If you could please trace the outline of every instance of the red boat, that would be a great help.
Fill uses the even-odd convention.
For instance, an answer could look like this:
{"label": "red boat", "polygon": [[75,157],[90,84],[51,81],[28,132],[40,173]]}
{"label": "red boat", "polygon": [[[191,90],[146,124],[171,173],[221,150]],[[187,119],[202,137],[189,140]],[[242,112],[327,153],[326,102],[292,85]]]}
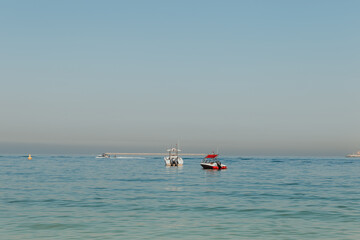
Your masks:
{"label": "red boat", "polygon": [[218,154],[213,153],[208,155],[202,160],[201,165],[204,169],[214,169],[218,170],[223,169],[227,169],[227,166],[221,163],[217,158]]}

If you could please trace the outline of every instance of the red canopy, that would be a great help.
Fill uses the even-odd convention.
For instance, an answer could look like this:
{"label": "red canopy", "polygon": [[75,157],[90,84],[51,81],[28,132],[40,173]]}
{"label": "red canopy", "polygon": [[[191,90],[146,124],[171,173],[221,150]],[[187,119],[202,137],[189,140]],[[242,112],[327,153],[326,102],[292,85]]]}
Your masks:
{"label": "red canopy", "polygon": [[214,158],[218,156],[218,154],[210,154],[205,157],[206,158]]}

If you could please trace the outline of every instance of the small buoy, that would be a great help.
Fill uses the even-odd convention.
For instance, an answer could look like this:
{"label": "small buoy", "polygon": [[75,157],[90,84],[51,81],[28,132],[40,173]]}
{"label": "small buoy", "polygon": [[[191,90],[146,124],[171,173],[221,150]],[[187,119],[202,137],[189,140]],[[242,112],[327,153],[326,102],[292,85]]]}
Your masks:
{"label": "small buoy", "polygon": [[28,159],[29,160],[31,160],[32,159],[31,154],[29,154]]}

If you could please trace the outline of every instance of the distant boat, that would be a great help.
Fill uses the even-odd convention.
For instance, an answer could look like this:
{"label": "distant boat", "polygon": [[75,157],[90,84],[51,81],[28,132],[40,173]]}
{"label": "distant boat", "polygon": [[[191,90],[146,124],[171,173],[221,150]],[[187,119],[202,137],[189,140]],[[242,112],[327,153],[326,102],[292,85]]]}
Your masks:
{"label": "distant boat", "polygon": [[96,158],[110,158],[110,155],[109,155],[105,153],[102,154],[97,156]]}
{"label": "distant boat", "polygon": [[165,165],[168,166],[182,166],[183,164],[183,160],[182,158],[178,156],[178,152],[182,150],[180,150],[177,147],[177,144],[176,147],[166,150],[169,152],[169,156],[164,157]]}
{"label": "distant boat", "polygon": [[208,154],[202,161],[200,165],[205,169],[214,169],[218,170],[223,169],[227,169],[227,166],[223,164],[217,159],[218,155],[213,152],[212,154]]}
{"label": "distant boat", "polygon": [[353,158],[360,158],[360,152],[359,150],[356,154],[352,154],[346,155],[346,157]]}

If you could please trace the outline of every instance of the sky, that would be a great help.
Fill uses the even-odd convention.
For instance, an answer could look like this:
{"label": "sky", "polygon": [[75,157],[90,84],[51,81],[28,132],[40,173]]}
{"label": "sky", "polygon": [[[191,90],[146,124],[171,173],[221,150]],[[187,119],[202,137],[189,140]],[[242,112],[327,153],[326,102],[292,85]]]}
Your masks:
{"label": "sky", "polygon": [[184,153],[206,153],[218,149],[220,154],[244,156],[342,156],[360,150],[360,91],[360,24],[360,1],[304,1],[266,0],[230,1],[193,0],[173,1],[119,1],[65,0],[61,1],[33,0],[2,0],[0,4],[0,154],[22,153],[95,154],[106,152],[163,152],[178,142]]}

